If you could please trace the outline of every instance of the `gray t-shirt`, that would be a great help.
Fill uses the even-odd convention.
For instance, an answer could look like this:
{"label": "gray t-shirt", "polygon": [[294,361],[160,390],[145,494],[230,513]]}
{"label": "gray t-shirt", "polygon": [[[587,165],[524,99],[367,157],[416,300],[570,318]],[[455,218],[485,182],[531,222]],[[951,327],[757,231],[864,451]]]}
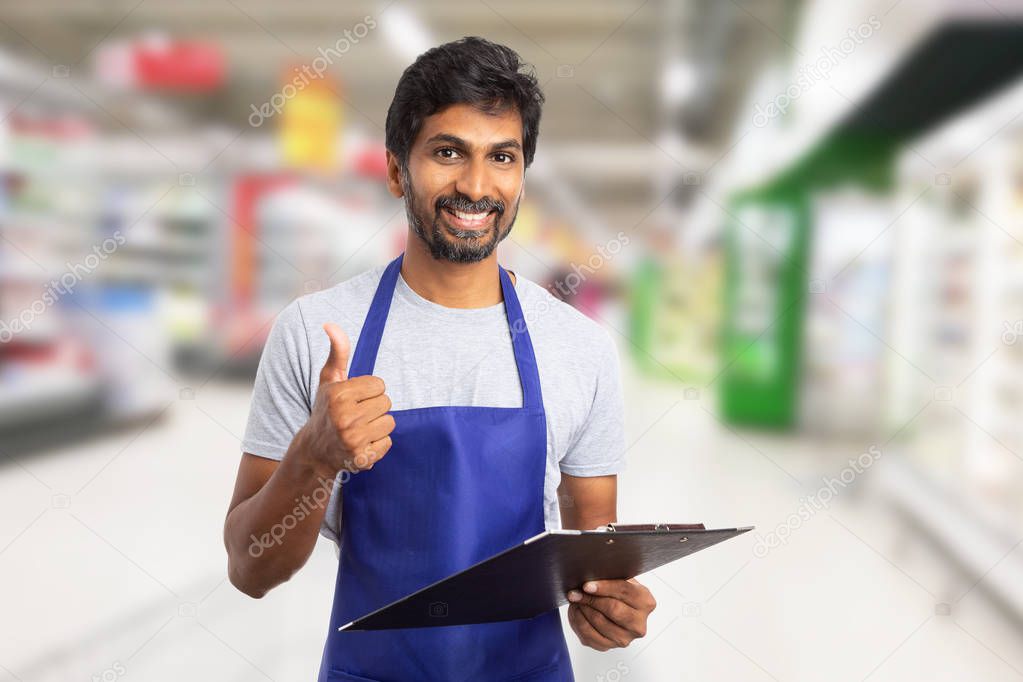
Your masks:
{"label": "gray t-shirt", "polygon": [[[536,355],[547,422],[547,461],[544,497],[546,529],[561,527],[557,491],[562,472],[575,476],[615,475],[623,470],[625,449],[619,360],[613,340],[603,328],[538,285],[517,275],[515,285]],[[503,303],[483,308],[465,309],[447,308],[420,297],[399,275],[373,373],[383,379],[394,410],[449,405],[520,407],[522,395]],[[278,316],[270,332],[258,368],[242,451],[280,461],[294,436],[309,417],[330,343],[321,325],[334,321],[348,334],[353,354],[361,328],[384,267],[378,266],[330,288],[295,299]],[[335,485],[320,533],[337,542],[341,521],[338,494],[343,486]]]}

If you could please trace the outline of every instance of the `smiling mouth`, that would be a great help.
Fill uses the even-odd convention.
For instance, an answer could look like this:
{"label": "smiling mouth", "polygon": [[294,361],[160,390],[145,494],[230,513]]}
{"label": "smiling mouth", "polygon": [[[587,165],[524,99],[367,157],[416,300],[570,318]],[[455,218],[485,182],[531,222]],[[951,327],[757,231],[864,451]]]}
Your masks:
{"label": "smiling mouth", "polygon": [[490,226],[493,222],[493,216],[496,212],[496,209],[486,212],[471,212],[457,211],[446,207],[442,209],[448,217],[448,221],[452,227],[463,230],[481,230]]}

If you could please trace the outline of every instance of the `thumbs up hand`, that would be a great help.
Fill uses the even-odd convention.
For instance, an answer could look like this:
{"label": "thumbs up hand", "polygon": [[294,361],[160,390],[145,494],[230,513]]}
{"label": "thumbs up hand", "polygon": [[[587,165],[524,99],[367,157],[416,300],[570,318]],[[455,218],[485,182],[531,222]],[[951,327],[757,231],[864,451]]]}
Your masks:
{"label": "thumbs up hand", "polygon": [[386,394],[383,380],[375,376],[348,377],[350,342],[343,330],[336,324],[328,323],[322,326],[330,341],[330,351],[320,374],[319,386],[310,418],[303,428],[307,454],[311,456],[317,470],[326,469],[332,477],[342,469],[354,472],[369,469],[392,447],[390,435],[395,426],[395,420],[389,413],[391,402]]}

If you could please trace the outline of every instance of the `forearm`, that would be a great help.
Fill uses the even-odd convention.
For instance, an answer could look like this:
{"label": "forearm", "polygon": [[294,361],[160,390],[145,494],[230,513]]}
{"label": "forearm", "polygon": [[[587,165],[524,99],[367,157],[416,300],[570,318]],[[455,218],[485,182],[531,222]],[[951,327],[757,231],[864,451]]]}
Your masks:
{"label": "forearm", "polygon": [[305,428],[296,434],[281,462],[268,481],[257,493],[237,505],[226,518],[224,536],[228,557],[228,574],[233,585],[243,592],[255,598],[261,597],[274,587],[286,581],[306,563],[314,548],[334,482],[335,474],[313,465],[314,459],[308,455],[309,439]]}

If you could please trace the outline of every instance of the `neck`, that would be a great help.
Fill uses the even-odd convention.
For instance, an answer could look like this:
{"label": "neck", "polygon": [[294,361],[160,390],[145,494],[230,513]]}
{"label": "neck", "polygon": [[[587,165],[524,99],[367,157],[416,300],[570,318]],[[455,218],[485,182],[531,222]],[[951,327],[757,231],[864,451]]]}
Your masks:
{"label": "neck", "polygon": [[484,260],[474,263],[457,263],[433,259],[428,248],[416,234],[410,230],[401,269],[401,274],[407,285],[420,296],[436,304],[452,308],[479,308],[495,305],[503,300],[500,282],[496,250]]}

